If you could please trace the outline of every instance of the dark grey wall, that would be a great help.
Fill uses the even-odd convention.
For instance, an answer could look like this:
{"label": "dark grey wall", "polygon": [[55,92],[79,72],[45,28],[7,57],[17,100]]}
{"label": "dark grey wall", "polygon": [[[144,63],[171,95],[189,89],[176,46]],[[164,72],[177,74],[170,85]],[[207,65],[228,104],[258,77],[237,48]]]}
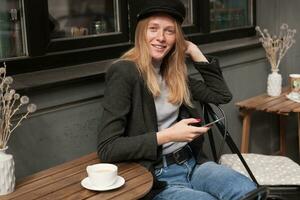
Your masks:
{"label": "dark grey wall", "polygon": [[[105,86],[102,78],[98,80],[81,82],[47,88],[35,90],[29,90],[26,94],[37,104],[39,108],[38,112],[34,114],[27,120],[16,130],[9,143],[9,150],[14,156],[16,164],[16,176],[20,178],[33,173],[81,156],[88,153],[96,150],[96,143],[97,127],[101,122],[101,100]],[[238,101],[263,93],[266,89],[266,81],[270,68],[269,64],[265,58],[265,53],[262,48],[258,47],[223,54],[219,56],[225,78],[234,96],[232,101],[228,104],[223,106],[228,118],[228,129],[236,143],[240,146],[241,134],[241,120],[238,110],[234,104]],[[267,0],[261,1],[257,0],[257,23],[262,27],[266,27],[272,31],[277,29],[282,22],[286,22],[292,27],[300,31],[300,25],[297,19],[300,6],[300,1],[294,0],[285,1],[273,0]],[[277,133],[278,129],[276,116],[262,113],[254,113],[252,123],[250,150],[251,152],[268,154],[277,150],[279,138]],[[299,44],[297,43],[289,51],[280,66],[280,72],[283,76],[285,86],[287,83],[287,78],[289,73],[300,73],[298,64],[299,60]],[[288,156],[295,160],[298,160],[297,132],[297,128],[294,114],[288,117],[288,128],[287,132],[288,142]],[[295,40],[299,41],[300,33]]]}
{"label": "dark grey wall", "polygon": [[9,150],[14,156],[16,167],[16,177],[22,177],[41,170],[78,157],[96,150],[96,135],[97,127],[100,123],[101,109],[101,98],[103,94],[104,82],[102,78],[97,82],[84,82],[74,83],[62,86],[42,89],[30,91],[26,93],[31,99],[31,101],[37,104],[39,110],[28,119],[16,130],[9,143]]}
{"label": "dark grey wall", "polygon": [[[299,13],[300,5],[300,1],[296,0],[285,1],[279,0],[267,0],[261,1],[257,0],[257,24],[262,27],[266,28],[273,33],[278,33],[280,25],[283,23],[288,23],[289,27],[297,30],[296,37],[295,35],[296,43],[288,51],[286,55],[282,61],[280,65],[280,73],[282,74],[284,85],[288,85],[288,75],[294,73],[300,73],[299,63],[300,59],[300,36],[299,32],[300,30]],[[297,131],[296,116],[297,115],[293,114],[287,117],[287,130],[286,134],[287,138],[287,149],[288,155],[295,160],[299,160],[298,150],[298,146],[297,142],[298,140]],[[271,139],[276,142],[278,142],[278,137],[275,136]],[[272,142],[272,148],[275,148],[276,144]],[[266,63],[267,68],[270,66]],[[273,124],[277,122],[275,120]]]}

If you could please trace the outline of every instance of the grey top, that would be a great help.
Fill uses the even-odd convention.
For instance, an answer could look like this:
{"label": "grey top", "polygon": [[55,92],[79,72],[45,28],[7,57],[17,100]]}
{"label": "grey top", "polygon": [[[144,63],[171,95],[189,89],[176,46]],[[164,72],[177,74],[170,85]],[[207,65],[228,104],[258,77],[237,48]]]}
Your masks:
{"label": "grey top", "polygon": [[[158,129],[159,131],[167,128],[176,123],[179,113],[179,105],[175,105],[169,102],[168,101],[168,96],[169,92],[164,80],[163,80],[161,75],[159,66],[155,66],[155,70],[157,78],[161,92],[160,96],[159,96],[154,99],[157,117]],[[175,150],[179,149],[187,144],[187,142],[168,142],[170,143],[163,144],[162,154],[165,155],[175,151]]]}

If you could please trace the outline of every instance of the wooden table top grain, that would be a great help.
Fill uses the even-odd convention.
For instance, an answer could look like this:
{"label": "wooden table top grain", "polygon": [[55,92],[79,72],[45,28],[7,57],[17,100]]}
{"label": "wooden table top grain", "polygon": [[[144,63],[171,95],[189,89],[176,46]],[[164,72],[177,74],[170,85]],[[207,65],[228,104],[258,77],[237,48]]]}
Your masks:
{"label": "wooden table top grain", "polygon": [[247,99],[236,103],[236,107],[237,106],[242,110],[253,110],[267,112],[279,114],[284,115],[289,115],[291,112],[298,113],[300,112],[300,103],[298,103],[288,99],[286,96],[290,91],[288,88],[284,88],[280,96],[274,97],[268,96],[266,93],[253,97]]}
{"label": "wooden table top grain", "polygon": [[87,177],[86,168],[88,165],[95,164],[100,162],[95,152],[77,159],[42,171],[27,177],[17,182],[15,191],[9,195],[0,196],[0,200],[26,200],[43,199],[56,200],[60,199],[69,200],[77,200],[86,199],[90,200],[99,199],[104,200],[115,199],[138,199],[143,197],[151,190],[153,183],[153,178],[150,172],[142,166],[136,163],[131,162],[117,163],[118,169],[118,175],[122,176],[125,180],[125,184],[121,187],[113,190],[100,192],[87,190],[81,186],[81,180]]}

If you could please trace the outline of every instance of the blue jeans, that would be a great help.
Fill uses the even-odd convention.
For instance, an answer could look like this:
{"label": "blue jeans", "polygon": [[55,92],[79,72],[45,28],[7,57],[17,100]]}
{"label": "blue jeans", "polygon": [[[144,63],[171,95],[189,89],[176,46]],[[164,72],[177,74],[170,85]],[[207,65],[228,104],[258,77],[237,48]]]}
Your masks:
{"label": "blue jeans", "polygon": [[247,193],[257,188],[256,187],[255,183],[245,176],[227,167],[211,162],[207,162],[201,165],[196,165],[195,158],[190,159],[181,165],[174,164],[155,170],[155,174],[158,180],[167,182],[166,188],[160,193],[154,197],[154,200],[197,200],[238,200]]}

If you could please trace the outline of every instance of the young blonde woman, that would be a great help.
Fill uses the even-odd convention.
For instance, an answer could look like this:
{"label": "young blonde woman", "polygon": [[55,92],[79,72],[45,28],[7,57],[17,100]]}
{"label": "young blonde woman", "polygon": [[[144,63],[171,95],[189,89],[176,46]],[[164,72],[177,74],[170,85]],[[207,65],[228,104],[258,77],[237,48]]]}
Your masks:
{"label": "young blonde woman", "polygon": [[[181,26],[185,16],[185,9],[180,0],[146,0],[137,17],[138,21],[135,34],[135,46],[110,67],[106,76],[106,88],[103,103],[103,113],[98,138],[98,153],[102,162],[109,162],[132,161],[140,163],[152,172],[155,180],[152,191],[148,194],[146,198],[163,199],[174,199],[233,200],[238,199],[255,188],[255,184],[248,178],[230,169],[208,161],[202,150],[203,136],[210,128],[199,126],[200,116],[193,105],[193,101],[199,101],[208,103],[221,104],[229,102],[232,97],[224,81],[218,62],[215,58],[206,58],[195,44],[184,39]],[[197,80],[190,77],[187,72],[187,67],[185,63],[187,56],[192,60],[195,68],[202,76],[204,81]]]}

